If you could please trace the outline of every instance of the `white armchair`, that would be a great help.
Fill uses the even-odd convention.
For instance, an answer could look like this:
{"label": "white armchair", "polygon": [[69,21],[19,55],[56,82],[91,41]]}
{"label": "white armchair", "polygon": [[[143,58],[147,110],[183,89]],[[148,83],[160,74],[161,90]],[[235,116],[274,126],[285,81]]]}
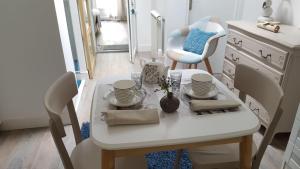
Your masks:
{"label": "white armchair", "polygon": [[[197,64],[203,61],[204,61],[207,68],[208,72],[212,74],[212,70],[208,59],[209,56],[213,55],[217,47],[219,38],[224,36],[227,34],[226,33],[223,27],[218,23],[216,18],[212,17],[206,17],[202,19],[187,27],[180,29],[178,29],[172,32],[168,39],[168,49],[166,50],[166,54],[168,58],[172,59],[173,61],[171,68],[172,70],[176,68],[177,62],[188,64],[189,64],[189,68],[191,68],[192,64],[195,64],[195,68],[197,68]],[[183,47],[184,41],[189,32],[189,31],[194,28],[198,28],[203,31],[209,32],[213,32],[217,33],[217,34],[208,39],[205,46],[202,54],[201,55],[183,50]]]}

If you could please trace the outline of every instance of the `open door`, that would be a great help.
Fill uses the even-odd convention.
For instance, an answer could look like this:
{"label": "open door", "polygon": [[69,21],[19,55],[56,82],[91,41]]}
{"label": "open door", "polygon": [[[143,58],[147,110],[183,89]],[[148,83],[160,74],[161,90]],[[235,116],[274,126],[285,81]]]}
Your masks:
{"label": "open door", "polygon": [[77,0],[78,9],[79,13],[81,28],[82,37],[83,41],[85,57],[86,61],[86,65],[90,80],[91,79],[94,78],[93,77],[96,59],[95,58],[96,53],[95,50],[95,45],[92,40],[93,38],[92,24],[91,7],[90,0]]}
{"label": "open door", "polygon": [[127,0],[127,11],[128,15],[129,39],[129,47],[130,61],[133,63],[135,59],[137,51],[137,27],[136,10],[136,4],[135,0]]}

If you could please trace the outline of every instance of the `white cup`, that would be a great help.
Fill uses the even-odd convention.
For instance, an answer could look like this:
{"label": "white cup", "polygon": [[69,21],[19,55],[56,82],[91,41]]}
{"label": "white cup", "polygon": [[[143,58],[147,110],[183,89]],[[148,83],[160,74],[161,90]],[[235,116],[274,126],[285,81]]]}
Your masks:
{"label": "white cup", "polygon": [[120,80],[118,81],[117,81],[113,84],[115,96],[118,102],[123,103],[129,103],[133,100],[135,93],[134,89],[135,85],[135,82],[131,80]]}
{"label": "white cup", "polygon": [[195,74],[193,75],[192,76],[192,89],[195,94],[200,96],[203,95],[207,94],[211,89],[211,88],[215,86],[213,85],[212,81],[212,77],[210,75],[206,74]]}

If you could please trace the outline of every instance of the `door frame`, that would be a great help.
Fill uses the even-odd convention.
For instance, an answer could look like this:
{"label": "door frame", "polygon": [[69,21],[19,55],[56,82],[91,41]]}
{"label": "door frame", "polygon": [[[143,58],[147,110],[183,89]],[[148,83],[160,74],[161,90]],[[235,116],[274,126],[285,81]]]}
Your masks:
{"label": "door frame", "polygon": [[[128,31],[129,39],[128,37],[129,41],[128,43],[129,47],[129,55],[130,55],[129,59],[131,63],[135,63],[134,62],[137,52],[137,47],[138,41],[137,36],[134,36],[135,39],[134,39],[136,43],[134,48],[132,49],[133,40],[132,37],[132,32],[133,28],[131,26],[131,21],[132,23],[131,16],[132,15],[134,15],[135,19],[135,23],[137,19],[136,16],[136,0],[125,0],[127,5],[127,17]],[[134,1],[134,5],[135,7],[134,12],[135,13],[131,14],[132,13],[131,8],[132,5],[131,2]],[[133,25],[135,26],[135,31],[137,31],[137,24]]]}
{"label": "door frame", "polygon": [[[90,35],[93,34],[92,27],[92,19],[90,6],[91,8],[90,0],[81,0],[77,0],[77,4],[78,8],[79,18],[81,30],[82,39],[83,43],[85,58],[86,66],[88,73],[90,79],[92,79],[94,75],[95,64],[96,64],[95,60],[95,55],[96,55],[94,43],[92,40],[93,40]],[[86,22],[85,18],[86,18],[84,10],[84,1],[85,1],[86,4],[85,4],[87,15],[88,21],[86,24],[85,20]]]}

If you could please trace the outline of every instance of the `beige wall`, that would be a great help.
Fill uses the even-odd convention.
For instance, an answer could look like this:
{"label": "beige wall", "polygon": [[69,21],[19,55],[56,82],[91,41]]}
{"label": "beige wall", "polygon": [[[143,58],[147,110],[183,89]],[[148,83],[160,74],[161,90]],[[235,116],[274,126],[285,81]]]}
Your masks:
{"label": "beige wall", "polygon": [[[298,0],[272,0],[273,2],[272,8],[274,9],[273,15],[276,19],[283,23],[288,24],[295,25],[300,27],[300,1]],[[263,0],[256,1],[252,0],[243,0],[244,6],[243,5],[242,19],[249,20],[256,20],[261,14],[261,5],[262,7]]]}
{"label": "beige wall", "polygon": [[55,11],[53,0],[0,0],[0,19],[1,23],[0,34],[0,107],[0,119],[3,123],[1,129],[33,127],[47,125],[48,118],[43,106],[43,96],[46,90],[53,81],[66,71],[63,53]]}

